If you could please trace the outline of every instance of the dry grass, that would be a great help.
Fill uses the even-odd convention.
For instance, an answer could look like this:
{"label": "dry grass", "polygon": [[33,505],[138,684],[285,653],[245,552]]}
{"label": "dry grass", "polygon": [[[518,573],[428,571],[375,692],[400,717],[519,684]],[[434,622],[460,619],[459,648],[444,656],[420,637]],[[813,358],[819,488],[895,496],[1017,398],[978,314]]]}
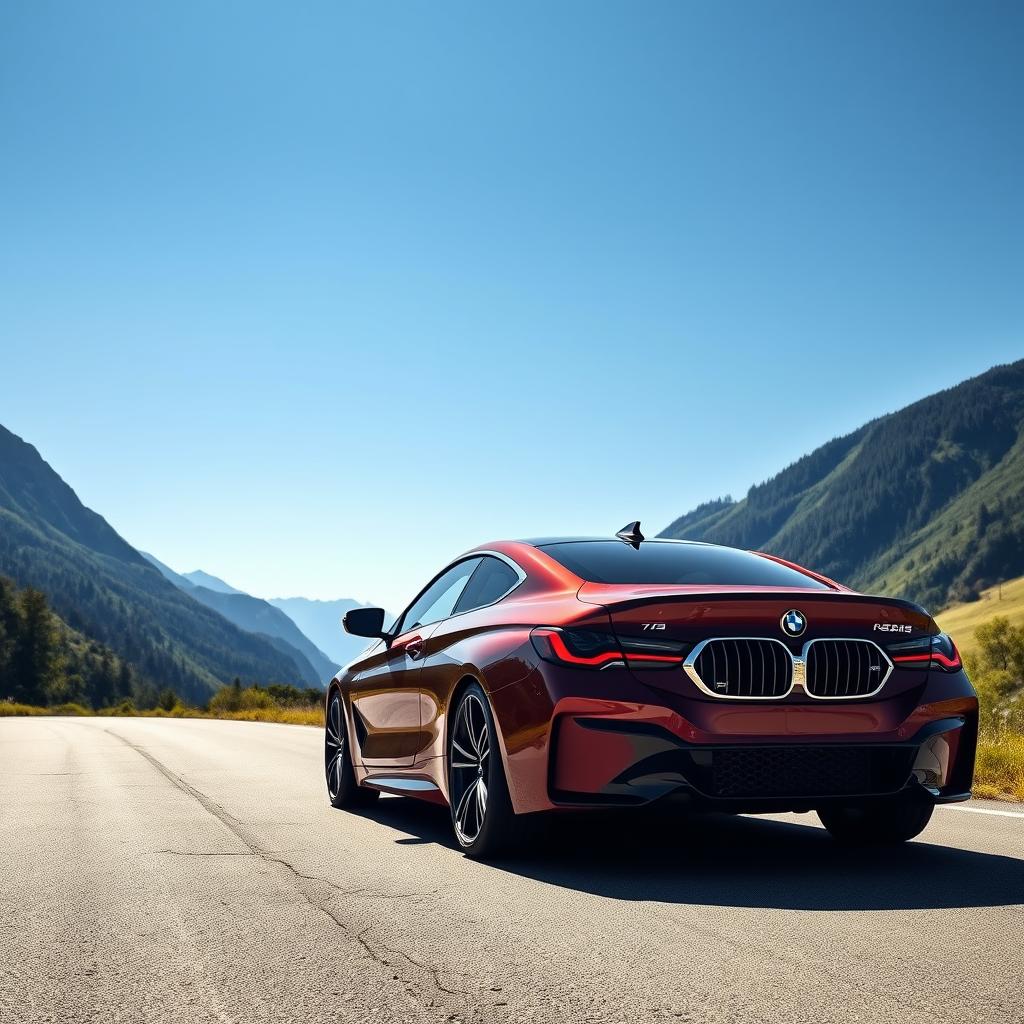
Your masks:
{"label": "dry grass", "polygon": [[59,713],[55,710],[10,702],[0,702],[0,717],[29,716],[51,715]]}
{"label": "dry grass", "polygon": [[322,707],[299,708],[262,708],[229,712],[211,713],[180,705],[171,710],[155,709],[140,711],[122,706],[94,711],[75,704],[60,705],[50,708],[11,703],[0,702],[0,717],[25,716],[77,716],[183,718],[215,719],[293,724],[320,727],[324,726],[324,711]]}
{"label": "dry grass", "polygon": [[976,629],[997,615],[1006,617],[1015,626],[1024,626],[1024,577],[1019,577],[1001,584],[1001,600],[999,585],[983,591],[980,600],[953,606],[937,615],[936,619],[941,629],[953,637],[962,653],[973,653],[981,648],[975,637]]}
{"label": "dry grass", "polygon": [[196,717],[202,717],[244,721],[271,722],[319,727],[324,725],[324,710],[321,706],[311,708],[284,708],[243,710],[234,712],[225,712],[214,715],[197,713]]}
{"label": "dry grass", "polygon": [[1024,802],[1024,735],[1007,733],[995,739],[982,739],[978,746],[974,791],[977,796],[992,798],[1011,798]]}
{"label": "dry grass", "polygon": [[27,716],[91,716],[95,713],[90,709],[78,704],[71,703],[50,707],[40,707],[11,702],[0,701],[0,717]]}

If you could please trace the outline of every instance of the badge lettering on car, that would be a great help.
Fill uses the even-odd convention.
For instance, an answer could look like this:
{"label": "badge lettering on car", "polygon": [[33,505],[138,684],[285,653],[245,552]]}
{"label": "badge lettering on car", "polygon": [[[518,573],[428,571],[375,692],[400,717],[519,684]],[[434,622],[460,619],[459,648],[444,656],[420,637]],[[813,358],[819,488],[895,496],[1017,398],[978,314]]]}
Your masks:
{"label": "badge lettering on car", "polygon": [[883,623],[875,623],[872,630],[893,633],[911,633],[914,628],[910,625]]}

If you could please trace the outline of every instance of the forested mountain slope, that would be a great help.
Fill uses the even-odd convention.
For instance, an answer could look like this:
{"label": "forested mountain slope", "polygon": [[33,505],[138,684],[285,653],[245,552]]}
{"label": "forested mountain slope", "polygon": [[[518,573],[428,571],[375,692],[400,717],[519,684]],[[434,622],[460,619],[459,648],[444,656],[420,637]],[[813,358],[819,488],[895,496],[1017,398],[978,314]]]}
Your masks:
{"label": "forested mountain slope", "polygon": [[703,504],[671,524],[661,536],[701,540],[767,551],[795,560],[856,588],[907,596],[936,608],[967,597],[995,581],[1024,573],[1024,364],[1023,360],[993,370],[867,424],[850,434],[827,443],[765,482],[752,487],[742,500],[721,499]]}
{"label": "forested mountain slope", "polygon": [[0,426],[0,575],[9,576],[20,587],[31,586],[43,591],[58,616],[74,630],[112,649],[117,656],[130,664],[140,679],[159,688],[171,687],[186,698],[201,702],[221,684],[239,676],[245,681],[294,682],[303,678],[293,659],[275,648],[267,639],[246,632],[174,587],[99,515],[82,505],[74,492],[30,445]]}

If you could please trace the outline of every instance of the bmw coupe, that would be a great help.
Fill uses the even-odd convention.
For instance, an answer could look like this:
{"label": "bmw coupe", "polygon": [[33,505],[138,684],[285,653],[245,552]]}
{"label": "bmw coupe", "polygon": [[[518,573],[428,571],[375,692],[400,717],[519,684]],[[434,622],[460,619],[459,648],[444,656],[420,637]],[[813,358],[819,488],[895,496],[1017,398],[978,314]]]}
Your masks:
{"label": "bmw coupe", "polygon": [[614,537],[493,542],[465,553],[436,575],[387,629],[382,608],[358,608],[344,616],[344,629],[374,641],[330,683],[326,696],[325,771],[330,802],[340,808],[366,805],[385,792],[448,805],[457,844],[471,857],[494,856],[518,837],[520,815],[652,804],[738,813],[815,812],[834,839],[852,843],[898,843],[914,837],[927,825],[935,804],[970,798],[978,722],[978,703],[954,643],[922,608],[905,600],[862,595],[807,569],[770,555],[703,543],[645,539],[635,522]]}

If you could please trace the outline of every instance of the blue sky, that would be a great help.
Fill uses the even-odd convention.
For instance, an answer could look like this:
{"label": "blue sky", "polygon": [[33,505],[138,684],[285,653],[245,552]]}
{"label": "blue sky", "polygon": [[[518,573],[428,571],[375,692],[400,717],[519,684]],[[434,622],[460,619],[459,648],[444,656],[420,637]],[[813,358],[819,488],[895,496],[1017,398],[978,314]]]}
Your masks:
{"label": "blue sky", "polygon": [[469,545],[503,536],[613,531],[636,516],[656,530],[703,499],[744,490],[830,437],[1024,352],[1023,6],[1014,3],[722,4],[5,3],[0,10],[0,422],[32,442],[81,495],[131,541],[182,571],[203,567],[258,595],[354,596],[397,606],[435,568]]}

